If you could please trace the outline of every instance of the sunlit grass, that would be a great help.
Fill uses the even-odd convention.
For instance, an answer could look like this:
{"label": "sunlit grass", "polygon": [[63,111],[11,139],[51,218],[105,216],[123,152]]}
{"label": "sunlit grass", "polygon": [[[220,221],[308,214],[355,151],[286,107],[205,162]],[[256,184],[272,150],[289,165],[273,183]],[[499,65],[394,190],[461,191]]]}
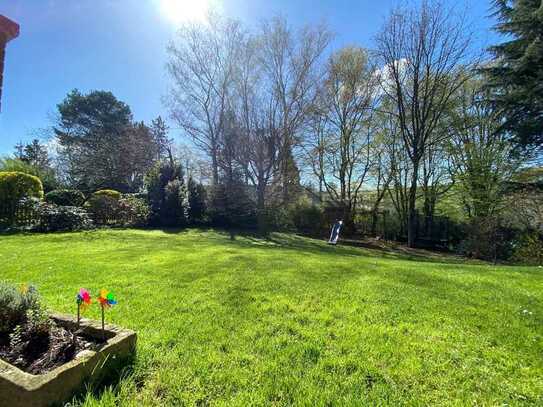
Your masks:
{"label": "sunlit grass", "polygon": [[[119,304],[107,314],[110,321],[138,331],[138,354],[134,372],[115,387],[77,400],[87,405],[416,405],[508,405],[543,404],[543,270],[539,268],[497,266],[464,262],[452,258],[412,260],[393,254],[347,247],[331,247],[320,241],[288,235],[274,235],[268,240],[239,235],[233,240],[220,232],[191,230],[182,232],[118,230],[71,234],[0,236],[1,278],[14,282],[35,282],[53,311],[74,312],[74,295],[80,286],[92,289],[107,288],[116,292]],[[97,306],[87,316],[99,318]]]}

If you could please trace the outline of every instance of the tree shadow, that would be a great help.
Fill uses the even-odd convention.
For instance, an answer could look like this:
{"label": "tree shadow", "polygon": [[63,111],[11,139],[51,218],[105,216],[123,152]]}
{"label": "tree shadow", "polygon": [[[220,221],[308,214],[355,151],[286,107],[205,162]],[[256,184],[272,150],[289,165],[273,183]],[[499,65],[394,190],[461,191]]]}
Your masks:
{"label": "tree shadow", "polygon": [[[253,232],[237,231],[237,239],[230,239],[232,244],[243,247],[266,249],[277,249],[298,251],[302,253],[321,254],[344,256],[360,256],[377,257],[386,259],[411,261],[441,264],[463,264],[470,260],[455,255],[419,249],[410,249],[400,246],[389,246],[385,247],[368,242],[351,240],[341,240],[338,245],[329,245],[326,241],[295,234],[275,233],[265,236]],[[231,232],[216,230],[219,235]],[[487,263],[473,261],[474,265]]]}

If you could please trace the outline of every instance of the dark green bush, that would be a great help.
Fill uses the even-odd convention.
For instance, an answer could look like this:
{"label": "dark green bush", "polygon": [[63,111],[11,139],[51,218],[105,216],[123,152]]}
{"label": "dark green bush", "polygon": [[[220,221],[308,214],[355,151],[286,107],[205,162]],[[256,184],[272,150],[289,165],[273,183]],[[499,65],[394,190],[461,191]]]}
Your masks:
{"label": "dark green bush", "polygon": [[122,196],[120,192],[113,190],[105,189],[107,190],[101,190],[94,192],[85,204],[85,208],[89,213],[95,224],[106,226],[106,225],[115,226],[118,222],[120,207],[119,202]]}
{"label": "dark green bush", "polygon": [[19,172],[0,172],[0,224],[11,226],[16,222],[17,207],[20,201],[24,198],[34,197],[39,199],[43,199],[43,187],[41,182],[37,177],[27,174]]}
{"label": "dark green bush", "polygon": [[543,240],[539,233],[534,231],[525,233],[514,243],[514,246],[512,260],[519,263],[530,265],[543,265]]}
{"label": "dark green bush", "polygon": [[165,192],[164,201],[161,211],[161,224],[165,226],[179,227],[187,225],[189,212],[187,191],[182,180],[177,179],[169,182],[166,186],[164,192]]}
{"label": "dark green bush", "polygon": [[46,194],[45,197],[46,202],[57,205],[64,206],[75,206],[80,207],[84,205],[85,199],[85,195],[81,191],[75,190],[64,189],[60,190],[54,190]]}
{"label": "dark green bush", "polygon": [[8,334],[12,332],[16,326],[26,323],[28,311],[40,309],[40,298],[34,286],[17,288],[13,285],[4,282],[0,282],[0,334]]}
{"label": "dark green bush", "polygon": [[189,215],[189,222],[193,224],[200,224],[205,223],[206,219],[207,210],[206,203],[206,196],[207,196],[205,187],[203,185],[196,182],[190,177],[188,184]]}
{"label": "dark green bush", "polygon": [[157,226],[183,226],[188,223],[189,207],[189,202],[187,189],[184,183],[184,177],[182,165],[166,161],[162,161],[157,163],[146,176],[145,183],[146,190],[151,212],[150,224]]}
{"label": "dark green bush", "polygon": [[38,220],[35,229],[42,232],[72,231],[87,230],[93,228],[93,222],[87,212],[82,208],[74,206],[61,206],[42,202],[37,205],[36,211]]}
{"label": "dark green bush", "polygon": [[321,236],[326,228],[323,226],[324,220],[323,210],[318,206],[314,205],[307,201],[303,200],[292,206],[289,212],[289,216],[296,229],[300,233],[307,234],[313,236]]}
{"label": "dark green bush", "polygon": [[227,184],[219,184],[211,187],[208,205],[208,212],[212,224],[218,227],[248,229],[256,229],[258,225],[256,206],[253,200],[250,199],[246,185],[239,182],[232,182]]}
{"label": "dark green bush", "polygon": [[513,231],[503,226],[499,218],[488,216],[488,217],[472,218],[466,226],[466,238],[459,243],[457,250],[460,254],[475,258],[486,260],[506,260],[510,259],[512,252],[512,242],[514,235]]}

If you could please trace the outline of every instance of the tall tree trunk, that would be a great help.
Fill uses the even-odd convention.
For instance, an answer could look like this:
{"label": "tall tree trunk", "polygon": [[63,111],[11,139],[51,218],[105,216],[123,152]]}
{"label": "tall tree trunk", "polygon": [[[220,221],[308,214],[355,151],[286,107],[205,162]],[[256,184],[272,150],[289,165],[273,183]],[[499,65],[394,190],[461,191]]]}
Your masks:
{"label": "tall tree trunk", "polygon": [[419,160],[413,160],[413,171],[411,179],[411,184],[409,192],[408,213],[407,235],[408,239],[408,247],[415,248],[416,241],[417,225],[416,202],[416,198],[418,178]]}
{"label": "tall tree trunk", "polygon": [[374,237],[376,237],[377,233],[377,229],[378,217],[379,214],[377,208],[375,208],[372,210],[371,217],[372,215],[371,230],[371,235]]}
{"label": "tall tree trunk", "polygon": [[212,185],[218,185],[219,181],[218,165],[217,150],[215,147],[212,152]]}
{"label": "tall tree trunk", "polygon": [[264,180],[259,180],[257,187],[257,220],[259,232],[262,234],[267,234],[268,230],[267,226],[265,208],[265,184]]}
{"label": "tall tree trunk", "polygon": [[424,204],[425,230],[427,237],[432,238],[432,233],[433,226],[435,207],[435,202],[433,198],[427,195],[426,194]]}

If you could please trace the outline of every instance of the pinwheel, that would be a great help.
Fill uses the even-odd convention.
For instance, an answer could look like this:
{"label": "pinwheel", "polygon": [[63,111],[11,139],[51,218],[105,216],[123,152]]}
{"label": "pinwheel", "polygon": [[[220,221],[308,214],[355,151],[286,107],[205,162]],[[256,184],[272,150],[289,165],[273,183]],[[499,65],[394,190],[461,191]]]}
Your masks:
{"label": "pinwheel", "polygon": [[115,298],[114,294],[104,289],[101,289],[99,293],[98,300],[99,301],[101,306],[102,320],[102,328],[103,338],[105,341],[105,311],[104,313],[105,308],[109,308],[112,306],[117,304],[116,298]]}
{"label": "pinwheel", "polygon": [[104,289],[100,290],[100,291],[98,299],[102,307],[110,308],[113,305],[117,304],[114,294]]}
{"label": "pinwheel", "polygon": [[77,310],[77,321],[78,327],[80,324],[80,317],[81,311],[85,310],[91,305],[92,301],[90,294],[87,289],[81,288],[76,296]]}

